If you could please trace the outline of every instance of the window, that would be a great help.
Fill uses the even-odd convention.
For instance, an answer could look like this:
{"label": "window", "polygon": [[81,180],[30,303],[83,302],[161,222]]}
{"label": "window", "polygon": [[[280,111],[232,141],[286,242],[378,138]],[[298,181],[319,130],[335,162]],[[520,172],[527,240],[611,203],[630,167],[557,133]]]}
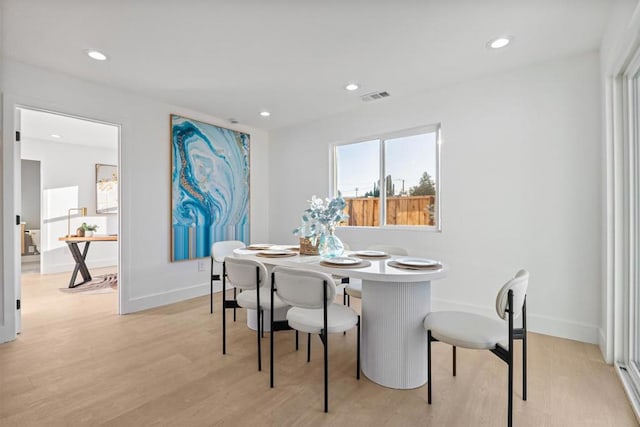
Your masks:
{"label": "window", "polygon": [[[606,224],[607,240],[606,274],[607,280],[605,330],[606,336],[604,342],[607,361],[613,361],[636,414],[640,414],[640,49],[636,48],[619,61],[620,68],[606,80],[607,138],[607,199]],[[633,44],[637,46],[635,34]]]}
{"label": "window", "polygon": [[[640,395],[640,297],[640,233],[640,96],[640,49],[624,74],[622,81],[624,102],[622,106],[623,122],[626,130],[624,137],[628,155],[632,159],[628,164],[628,184],[625,196],[630,219],[628,237],[629,247],[628,258],[628,283],[625,290],[626,307],[624,309],[624,347],[622,360],[617,360],[619,369],[623,369],[623,378],[634,392],[637,400]],[[634,405],[639,405],[640,401],[636,400]]]}
{"label": "window", "polygon": [[334,146],[334,193],[340,192],[347,203],[346,211],[349,215],[348,223],[341,224],[351,226],[420,226],[440,229],[439,197],[440,169],[439,155],[440,143],[440,126],[431,126],[422,128],[403,131],[361,141]]}

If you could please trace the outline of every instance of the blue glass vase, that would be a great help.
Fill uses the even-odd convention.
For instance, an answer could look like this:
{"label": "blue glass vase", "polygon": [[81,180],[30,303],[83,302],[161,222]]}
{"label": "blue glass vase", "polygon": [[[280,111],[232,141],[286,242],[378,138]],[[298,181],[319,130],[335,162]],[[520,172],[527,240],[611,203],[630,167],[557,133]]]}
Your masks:
{"label": "blue glass vase", "polygon": [[321,235],[319,242],[318,249],[319,253],[322,258],[332,258],[342,256],[344,252],[344,246],[342,242],[335,234],[335,226],[329,226],[326,232]]}

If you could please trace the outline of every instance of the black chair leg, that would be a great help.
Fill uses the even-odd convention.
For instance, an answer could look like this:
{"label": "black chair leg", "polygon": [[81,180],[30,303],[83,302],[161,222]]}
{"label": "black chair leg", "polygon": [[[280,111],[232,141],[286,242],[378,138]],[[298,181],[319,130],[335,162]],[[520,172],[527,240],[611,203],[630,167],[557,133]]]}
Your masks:
{"label": "black chair leg", "polygon": [[456,376],[456,367],[457,363],[456,358],[456,346],[453,346],[452,349],[452,366],[453,376]]}
{"label": "black chair leg", "polygon": [[525,300],[523,306],[522,314],[523,330],[523,336],[522,340],[523,342],[522,349],[523,355],[522,359],[523,367],[523,400],[527,401],[527,337],[526,314],[526,295]]}
{"label": "black chair leg", "polygon": [[432,395],[432,386],[431,363],[431,346],[432,340],[431,331],[429,330],[427,335],[428,345],[427,351],[428,361],[427,359],[428,364],[427,369],[428,367],[428,385],[427,389],[428,393],[428,404],[432,403],[431,393]]}
{"label": "black chair leg", "polygon": [[328,335],[326,329],[322,332],[324,337],[324,412],[327,413],[328,411]]}
{"label": "black chair leg", "polygon": [[[343,305],[346,306],[347,306],[347,301],[346,284],[344,289],[343,287]],[[346,335],[346,331],[345,332],[344,330],[343,335]],[[344,282],[343,282],[341,283],[346,283]]]}
{"label": "black chair leg", "polygon": [[223,347],[223,354],[226,354],[226,312],[225,308],[226,296],[226,292],[223,287],[222,296],[222,325]]}
{"label": "black chair leg", "polygon": [[[270,313],[270,388],[274,388],[274,329],[273,308]],[[273,291],[271,296],[273,299]]]}
{"label": "black chair leg", "polygon": [[360,316],[358,316],[357,331],[357,378],[359,381],[360,377],[360,337],[361,331]]}
{"label": "black chair leg", "polygon": [[310,362],[311,356],[311,335],[312,334],[308,333],[307,346],[307,362]]}
{"label": "black chair leg", "polygon": [[523,377],[523,400],[526,401],[527,399],[527,351],[526,336],[526,332],[525,332],[522,349],[523,353],[522,361],[523,365],[523,369],[522,373]]}
{"label": "black chair leg", "polygon": [[512,427],[513,421],[513,369],[514,357],[513,359],[514,351],[514,334],[513,323],[514,319],[513,312],[513,290],[508,290],[508,301],[507,305],[508,309],[508,352],[506,356],[508,367],[508,427]]}
{"label": "black chair leg", "polygon": [[295,332],[295,348],[297,352],[299,349],[299,333],[297,329]]}
{"label": "black chair leg", "polygon": [[[237,300],[237,290],[234,286],[233,292],[234,296],[234,300]],[[233,311],[233,320],[235,323],[236,319],[236,309],[234,306]]]}
{"label": "black chair leg", "polygon": [[257,323],[258,322],[257,328],[256,331],[257,336],[258,356],[258,370],[261,371],[261,326],[262,328],[261,323],[261,311],[258,307]]}
{"label": "black chair leg", "polygon": [[213,256],[211,256],[211,266],[210,285],[210,312],[212,315],[213,311],[213,288],[214,274],[213,276],[214,263]]}
{"label": "black chair leg", "polygon": [[508,427],[512,427],[513,403],[513,361],[511,357],[511,361],[508,364]]}

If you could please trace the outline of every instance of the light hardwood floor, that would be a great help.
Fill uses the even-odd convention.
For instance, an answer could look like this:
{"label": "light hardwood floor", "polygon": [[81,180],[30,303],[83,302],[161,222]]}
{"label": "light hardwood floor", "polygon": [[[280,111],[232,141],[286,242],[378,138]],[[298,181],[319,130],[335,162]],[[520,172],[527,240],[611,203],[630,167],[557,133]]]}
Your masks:
{"label": "light hardwood floor", "polygon": [[[244,312],[240,309],[237,323],[228,324],[228,355],[221,355],[221,333],[220,300],[217,296],[214,315],[209,314],[208,296],[140,313],[123,316],[116,316],[116,293],[94,295],[64,294],[57,289],[66,286],[69,274],[43,276],[27,273],[23,278],[23,332],[16,341],[0,345],[0,426],[112,425],[117,426],[282,425],[419,426],[506,426],[506,365],[489,352],[459,350],[457,378],[451,376],[450,346],[434,343],[433,376],[434,402],[430,407],[426,402],[426,386],[413,390],[391,390],[372,383],[364,376],[355,380],[355,331],[330,337],[330,414],[322,413],[322,346],[317,336],[313,341],[312,363],[306,364],[305,340],[301,340],[301,352],[294,351],[293,332],[276,332],[276,389],[268,389],[268,334],[263,341],[263,372],[257,372],[255,332],[246,329]],[[529,401],[522,402],[519,361],[516,366],[514,421],[516,426],[636,426],[636,421],[613,368],[604,364],[597,346],[530,333],[529,370]]]}

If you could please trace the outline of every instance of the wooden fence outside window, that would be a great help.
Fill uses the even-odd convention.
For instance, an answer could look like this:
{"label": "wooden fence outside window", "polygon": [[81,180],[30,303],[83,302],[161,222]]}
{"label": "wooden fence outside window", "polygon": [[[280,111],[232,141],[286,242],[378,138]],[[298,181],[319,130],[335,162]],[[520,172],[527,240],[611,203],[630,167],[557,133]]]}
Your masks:
{"label": "wooden fence outside window", "polygon": [[[386,225],[412,225],[435,226],[435,196],[430,195],[428,196],[409,196],[387,197],[386,216]],[[342,225],[357,226],[376,226],[380,225],[379,210],[380,199],[376,197],[348,198],[344,197],[347,204],[345,211],[349,215],[349,219]]]}

